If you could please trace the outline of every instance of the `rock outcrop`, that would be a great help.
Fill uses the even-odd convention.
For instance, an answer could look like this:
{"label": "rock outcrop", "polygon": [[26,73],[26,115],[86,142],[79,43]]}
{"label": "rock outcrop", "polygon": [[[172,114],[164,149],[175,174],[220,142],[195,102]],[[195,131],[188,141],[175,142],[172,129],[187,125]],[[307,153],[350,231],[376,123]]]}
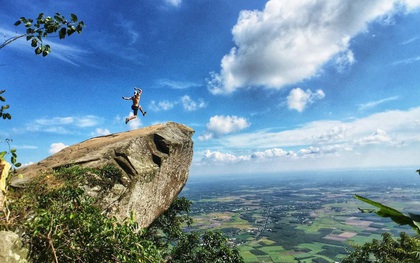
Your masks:
{"label": "rock outcrop", "polygon": [[131,131],[97,137],[66,148],[38,163],[20,169],[18,173],[23,174],[23,178],[13,178],[11,185],[15,187],[23,187],[27,180],[44,172],[75,164],[87,167],[102,167],[108,164],[115,164],[122,173],[121,181],[113,185],[111,189],[105,191],[100,185],[94,186],[82,185],[86,193],[96,198],[103,208],[108,210],[114,216],[121,220],[130,216],[130,212],[134,212],[137,221],[140,227],[146,227],[150,224],[162,213],[167,209],[185,185],[189,175],[189,169],[193,155],[193,145],[192,136],[194,132],[191,128],[177,123],[169,122]]}

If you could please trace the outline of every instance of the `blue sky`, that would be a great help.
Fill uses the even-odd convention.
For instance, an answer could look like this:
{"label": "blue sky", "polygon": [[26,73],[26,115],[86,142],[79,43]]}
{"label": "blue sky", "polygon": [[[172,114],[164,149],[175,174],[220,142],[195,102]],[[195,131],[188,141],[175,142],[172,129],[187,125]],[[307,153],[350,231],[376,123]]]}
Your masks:
{"label": "blue sky", "polygon": [[[13,120],[0,122],[0,139],[13,138],[12,146],[18,149],[19,160],[26,164],[37,162],[63,148],[95,136],[126,131],[168,121],[182,123],[194,129],[194,157],[190,175],[213,174],[282,172],[293,170],[419,167],[420,133],[420,34],[417,26],[420,22],[420,0],[345,1],[221,0],[194,0],[96,1],[81,4],[74,1],[47,1],[1,0],[0,29],[2,40],[24,33],[24,28],[13,26],[20,17],[35,18],[42,12],[49,16],[57,12],[67,17],[74,12],[86,25],[82,33],[62,40],[52,36],[46,39],[53,51],[46,59],[35,55],[29,43],[23,40],[14,42],[0,50],[0,89],[6,89],[5,95]],[[148,114],[126,125],[123,119],[130,115],[130,102],[122,100],[120,96],[131,96],[135,86],[143,89],[141,104]]]}

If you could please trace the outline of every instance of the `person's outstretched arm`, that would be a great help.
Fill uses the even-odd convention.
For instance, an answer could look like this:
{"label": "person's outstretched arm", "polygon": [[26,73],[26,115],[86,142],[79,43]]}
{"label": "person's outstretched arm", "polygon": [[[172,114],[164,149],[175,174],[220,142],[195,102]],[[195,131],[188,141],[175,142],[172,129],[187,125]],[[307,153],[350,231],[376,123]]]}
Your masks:
{"label": "person's outstretched arm", "polygon": [[127,100],[131,100],[133,98],[129,97],[126,97],[122,96],[122,99]]}

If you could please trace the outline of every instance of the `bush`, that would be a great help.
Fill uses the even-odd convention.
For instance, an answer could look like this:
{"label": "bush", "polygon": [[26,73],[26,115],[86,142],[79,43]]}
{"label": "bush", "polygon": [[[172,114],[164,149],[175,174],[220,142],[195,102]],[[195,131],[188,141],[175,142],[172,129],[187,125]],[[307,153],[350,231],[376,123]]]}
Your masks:
{"label": "bush", "polygon": [[416,237],[411,237],[402,231],[398,240],[393,239],[390,233],[386,233],[382,234],[382,240],[373,239],[372,242],[361,245],[353,245],[354,251],[350,253],[347,257],[343,259],[342,263],[358,263],[363,262],[367,263],[372,262],[397,263],[395,262],[406,263],[413,263],[420,262],[420,240]]}

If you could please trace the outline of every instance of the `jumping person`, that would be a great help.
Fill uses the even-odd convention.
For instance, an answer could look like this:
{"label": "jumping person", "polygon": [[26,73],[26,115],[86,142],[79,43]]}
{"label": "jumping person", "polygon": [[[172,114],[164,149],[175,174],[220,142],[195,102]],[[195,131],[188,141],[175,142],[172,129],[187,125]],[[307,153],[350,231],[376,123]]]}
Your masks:
{"label": "jumping person", "polygon": [[133,110],[133,114],[135,115],[129,117],[125,119],[125,123],[127,124],[130,120],[134,119],[138,116],[137,115],[139,109],[144,117],[146,114],[146,113],[139,104],[140,102],[140,97],[142,93],[142,89],[135,87],[134,90],[134,96],[130,97],[121,97],[125,100],[132,100],[133,105],[132,103],[131,109]]}

